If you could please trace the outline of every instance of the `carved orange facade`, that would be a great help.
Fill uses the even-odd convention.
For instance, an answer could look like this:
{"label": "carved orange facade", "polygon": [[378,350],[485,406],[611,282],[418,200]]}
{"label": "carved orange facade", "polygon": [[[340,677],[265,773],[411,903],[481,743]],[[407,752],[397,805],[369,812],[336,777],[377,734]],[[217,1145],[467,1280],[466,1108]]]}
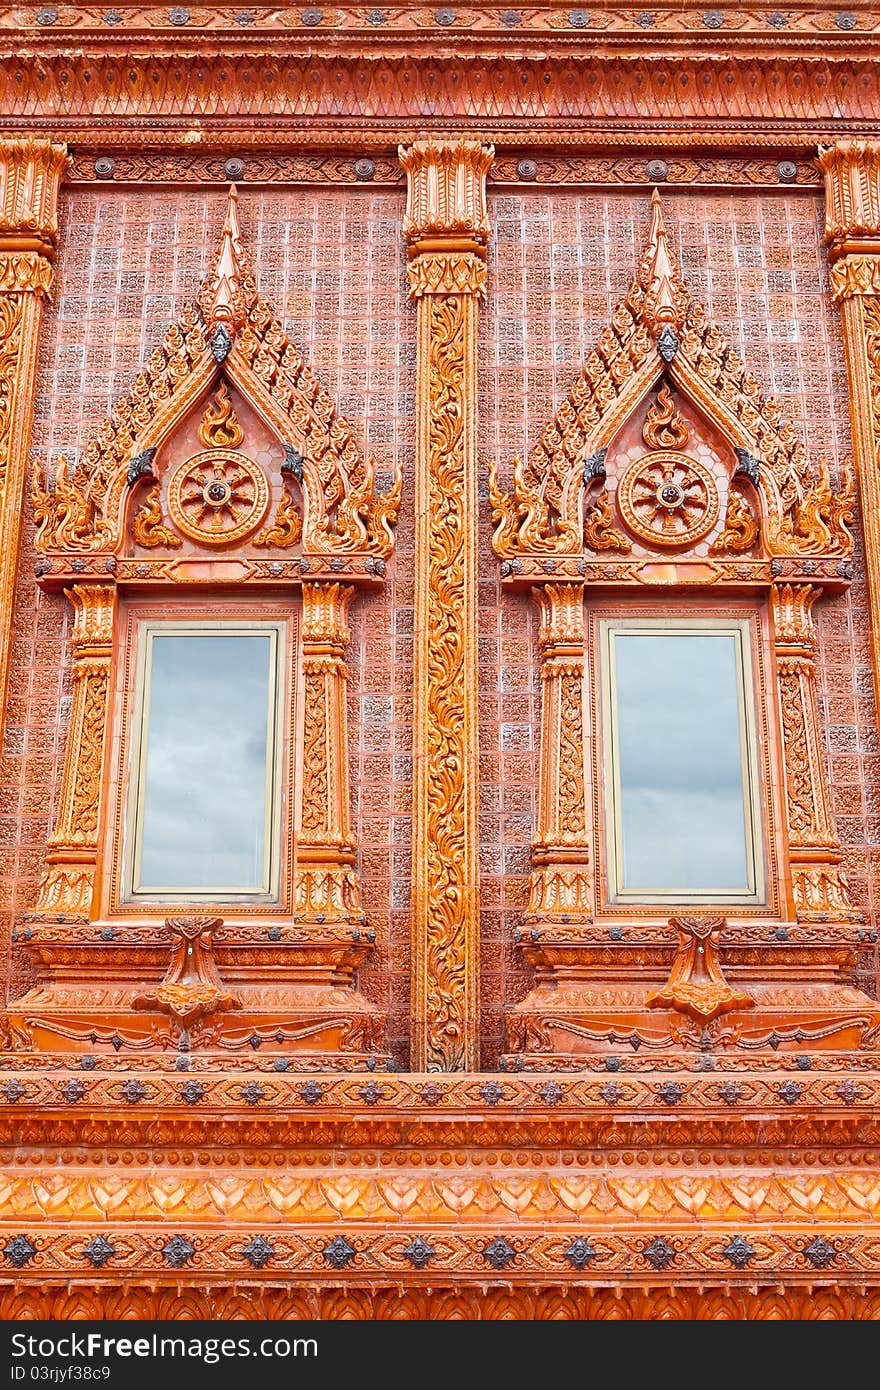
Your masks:
{"label": "carved orange facade", "polygon": [[[8,72],[0,162],[0,877],[8,956],[1,1076],[0,1314],[5,1318],[876,1318],[880,1313],[880,1005],[877,996],[880,603],[880,112],[872,76],[880,17],[871,10],[416,8],[397,3],[370,10],[23,7],[0,19]],[[615,891],[602,642],[609,623],[735,622],[749,644],[755,701],[748,756],[763,887],[749,898],[637,902]],[[138,734],[138,632],[166,620],[270,624],[283,634],[275,780],[279,845],[272,891],[250,901],[206,892],[171,902],[134,893],[128,858]]]}

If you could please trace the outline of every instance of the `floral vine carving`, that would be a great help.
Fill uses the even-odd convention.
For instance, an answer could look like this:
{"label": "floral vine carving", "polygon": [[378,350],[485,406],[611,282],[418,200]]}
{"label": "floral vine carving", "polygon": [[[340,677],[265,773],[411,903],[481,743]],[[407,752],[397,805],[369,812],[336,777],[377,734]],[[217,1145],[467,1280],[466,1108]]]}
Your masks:
{"label": "floral vine carving", "polygon": [[24,305],[21,296],[5,295],[0,298],[0,497],[5,489],[11,442],[11,421],[15,383],[17,375]]}
{"label": "floral vine carving", "polygon": [[802,843],[809,843],[815,836],[815,824],[813,791],[802,690],[803,663],[796,659],[786,659],[780,663],[778,686],[786,755],[789,830],[792,836]]}
{"label": "floral vine carving", "polygon": [[560,687],[559,802],[561,814],[561,828],[563,841],[570,838],[583,842],[586,821],[583,764],[584,743],[583,738],[583,668],[581,662],[575,662],[571,671],[561,676]]}
{"label": "floral vine carving", "polygon": [[324,676],[319,663],[309,659],[305,671],[304,687],[303,804],[302,830],[305,836],[318,835],[324,831],[328,812],[328,773],[326,700]]}
{"label": "floral vine carving", "polygon": [[467,965],[460,901],[464,892],[467,856],[464,798],[465,733],[460,715],[460,690],[464,677],[466,634],[460,619],[464,601],[464,520],[459,502],[463,484],[465,453],[463,402],[465,389],[464,343],[466,306],[462,296],[431,296],[428,302],[431,367],[428,453],[432,487],[432,508],[428,563],[428,689],[426,743],[427,807],[427,975],[431,982],[432,1040],[435,1056],[450,1070],[461,1068],[464,1043],[462,1013]]}

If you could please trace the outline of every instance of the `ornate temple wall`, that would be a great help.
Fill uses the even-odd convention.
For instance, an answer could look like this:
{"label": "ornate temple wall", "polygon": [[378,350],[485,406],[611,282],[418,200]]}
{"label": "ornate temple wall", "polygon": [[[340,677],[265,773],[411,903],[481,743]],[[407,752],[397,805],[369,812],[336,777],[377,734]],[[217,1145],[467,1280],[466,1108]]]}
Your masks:
{"label": "ornate temple wall", "polygon": [[[409,1010],[413,489],[415,317],[404,296],[403,192],[359,189],[256,191],[244,187],[240,212],[261,288],[376,461],[383,486],[396,457],[404,464],[404,498],[387,585],[353,605],[350,704],[354,824],[365,904],[379,944],[361,979],[364,993],[389,1012],[389,1035],[397,1062],[406,1063]],[[50,465],[82,448],[202,277],[223,216],[224,193],[74,188],[63,195],[59,278],[44,332],[33,446]],[[491,196],[490,293],[480,326],[481,459],[495,455],[507,477],[513,456],[533,446],[633,273],[645,235],[649,200],[644,194],[513,192]],[[787,190],[779,194],[664,194],[667,227],[687,280],[794,422],[813,457],[826,451],[838,462],[852,452],[840,320],[828,297],[819,197]],[[529,980],[512,947],[512,929],[525,904],[536,787],[538,707],[535,608],[526,597],[501,596],[484,498],[480,588],[481,843],[483,1066],[494,1066],[502,1046],[502,1005],[523,997]],[[34,590],[32,524],[28,518],[19,576],[9,719],[0,772],[0,937],[32,905],[42,849],[53,820],[67,718],[68,604]],[[870,889],[871,845],[880,841],[880,778],[860,540],[857,535],[855,583],[846,597],[823,601],[819,615],[821,699],[836,814],[854,901],[867,914],[878,910]]]}

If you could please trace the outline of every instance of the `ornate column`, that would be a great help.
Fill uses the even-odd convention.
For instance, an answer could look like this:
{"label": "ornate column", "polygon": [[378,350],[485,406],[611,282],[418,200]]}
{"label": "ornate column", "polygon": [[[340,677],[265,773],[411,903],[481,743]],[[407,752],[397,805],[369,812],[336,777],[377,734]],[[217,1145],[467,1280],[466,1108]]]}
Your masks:
{"label": "ornate column", "polygon": [[849,384],[854,453],[861,506],[871,624],[872,657],[875,691],[880,706],[880,140],[846,140],[820,151],[818,163],[825,176],[826,202],[826,234],[832,295],[841,308]]}
{"label": "ornate column", "polygon": [[60,796],[54,833],[50,836],[34,919],[64,917],[85,920],[89,917],[96,863],[104,748],[117,591],[113,584],[78,584],[64,591],[74,608],[72,687],[71,713]]}
{"label": "ornate column", "polygon": [[423,140],[399,152],[409,182],[404,234],[409,244],[409,289],[417,304],[417,436],[415,502],[413,902],[413,1069],[474,1070],[479,1062],[478,975],[479,954],[478,877],[477,590],[476,337],[478,300],[485,294],[488,223],[485,189],[494,149],[475,142]]}
{"label": "ornate column", "polygon": [[857,915],[850,902],[845,878],[841,869],[842,854],[830,811],[827,773],[821,739],[816,696],[815,665],[816,637],[811,608],[821,594],[821,589],[807,585],[776,584],[771,591],[778,687],[785,762],[788,834],[795,909],[799,921],[854,920]]}
{"label": "ornate column", "polygon": [[66,147],[35,139],[0,139],[0,738],[4,727],[14,594],[34,404],[34,390],[43,307],[50,288],[57,236],[57,195],[66,159]]}
{"label": "ornate column", "polygon": [[300,828],[297,838],[295,909],[300,922],[316,924],[318,936],[322,925],[341,922],[362,925],[363,917],[350,822],[347,704],[346,689],[349,675],[344,653],[349,643],[348,611],[355,589],[340,583],[303,582],[303,656],[304,726]]}
{"label": "ornate column", "polygon": [[532,590],[541,612],[540,638],[542,710],[538,824],[532,848],[533,869],[530,881],[530,898],[526,921],[590,921],[593,907],[586,805],[583,585],[578,583],[548,584]]}

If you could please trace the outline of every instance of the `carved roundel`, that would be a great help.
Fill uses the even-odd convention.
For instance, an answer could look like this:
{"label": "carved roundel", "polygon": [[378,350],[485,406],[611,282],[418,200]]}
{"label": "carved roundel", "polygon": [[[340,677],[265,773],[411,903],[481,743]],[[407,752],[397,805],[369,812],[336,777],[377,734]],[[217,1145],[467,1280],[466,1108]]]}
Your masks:
{"label": "carved roundel", "polygon": [[679,452],[664,451],[647,454],[634,462],[620,481],[617,498],[621,514],[629,530],[648,545],[678,548],[693,544],[710,532],[719,517],[719,495],[714,479],[708,469],[696,460]]}
{"label": "carved roundel", "polygon": [[186,460],[173,472],[168,489],[168,507],[177,529],[201,544],[220,546],[242,539],[259,526],[265,516],[269,501],[268,483],[261,468],[245,456],[232,450],[211,449]]}

